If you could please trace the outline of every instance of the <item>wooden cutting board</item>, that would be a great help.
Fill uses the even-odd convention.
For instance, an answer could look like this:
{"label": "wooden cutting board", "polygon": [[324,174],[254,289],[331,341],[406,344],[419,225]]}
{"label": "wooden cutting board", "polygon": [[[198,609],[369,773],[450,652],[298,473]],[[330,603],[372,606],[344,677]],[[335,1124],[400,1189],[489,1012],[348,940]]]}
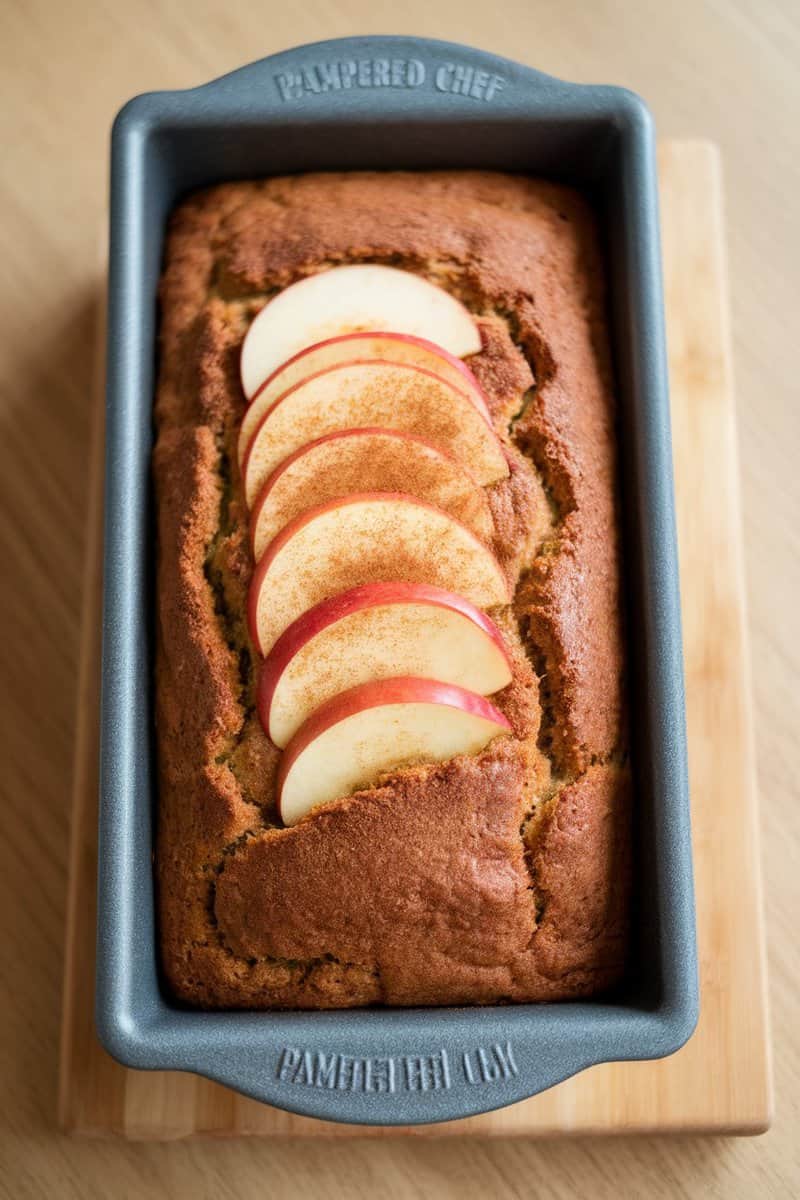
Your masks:
{"label": "wooden cutting board", "polygon": [[[98,402],[93,454],[94,480],[83,617],[83,650],[80,680],[58,1115],[63,1129],[84,1134],[114,1133],[137,1139],[171,1139],[197,1134],[323,1136],[539,1136],[659,1131],[757,1133],[769,1126],[772,1100],[749,669],[747,650],[735,419],[724,255],[720,161],[715,147],[703,142],[665,142],[659,154],[686,671],[690,767],[701,980],[701,1015],[698,1030],[684,1049],[665,1061],[611,1064],[593,1068],[532,1099],[486,1115],[440,1125],[404,1129],[339,1125],[286,1114],[189,1074],[131,1071],[116,1064],[99,1046],[93,1031],[93,1001],[101,563],[102,405]],[[98,398],[102,382],[102,363],[98,363]]]}

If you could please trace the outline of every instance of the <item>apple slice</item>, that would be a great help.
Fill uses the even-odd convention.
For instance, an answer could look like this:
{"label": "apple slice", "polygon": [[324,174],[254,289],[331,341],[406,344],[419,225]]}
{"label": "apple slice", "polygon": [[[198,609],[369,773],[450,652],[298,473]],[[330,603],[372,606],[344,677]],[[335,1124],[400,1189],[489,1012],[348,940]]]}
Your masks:
{"label": "apple slice", "polygon": [[386,332],[345,334],[306,348],[277,368],[255,393],[243,417],[238,444],[238,458],[241,466],[251,437],[264,415],[280,396],[305,378],[345,362],[381,360],[421,367],[432,371],[469,395],[478,408],[491,420],[486,397],[472,371],[458,358],[431,342],[405,334]]}
{"label": "apple slice", "polygon": [[378,428],[368,428],[333,432],[301,448],[278,466],[264,485],[254,506],[251,518],[251,538],[254,556],[257,562],[267,545],[287,523],[307,509],[329,500],[364,491],[404,492],[425,500],[455,517],[485,541],[490,541],[494,529],[490,506],[485,492],[464,467],[425,440],[414,435]]}
{"label": "apple slice", "polygon": [[478,754],[493,739],[512,730],[505,716],[485,698],[463,688],[429,679],[406,676],[363,683],[331,698],[314,712],[292,739],[283,756],[278,775],[278,809],[284,824],[293,826],[314,807],[348,795],[375,782],[385,771],[421,762],[441,762],[459,755]]}
{"label": "apple slice", "polygon": [[491,619],[462,597],[426,584],[376,582],[357,587],[321,602],[294,621],[275,643],[261,670],[257,701],[262,726],[276,746],[284,747],[306,719],[324,702],[360,683],[402,675],[425,677],[458,686],[482,695],[492,695],[512,682],[511,664],[501,633]]}
{"label": "apple slice", "polygon": [[508,476],[508,463],[501,444],[487,419],[467,395],[436,374],[414,366],[380,361],[347,362],[305,379],[280,397],[264,416],[251,439],[242,466],[246,500],[250,507],[272,471],[298,448],[328,433],[363,427],[382,427],[419,435],[451,455],[473,472],[478,484],[487,484]]}
{"label": "apple slice", "polygon": [[241,352],[241,380],[248,399],[276,368],[306,347],[344,333],[369,330],[386,330],[428,338],[455,356],[464,357],[482,349],[478,326],[466,308],[446,291],[410,271],[374,264],[343,265],[309,276],[284,289],[258,313],[247,332]]}
{"label": "apple slice", "polygon": [[362,493],[335,500],[309,510],[289,523],[269,545],[255,570],[248,597],[248,624],[252,640],[265,657],[283,631],[304,612],[321,601],[356,586],[372,582],[427,583],[462,595],[482,609],[510,602],[508,584],[502,568],[490,550],[463,524],[431,505],[403,493]]}

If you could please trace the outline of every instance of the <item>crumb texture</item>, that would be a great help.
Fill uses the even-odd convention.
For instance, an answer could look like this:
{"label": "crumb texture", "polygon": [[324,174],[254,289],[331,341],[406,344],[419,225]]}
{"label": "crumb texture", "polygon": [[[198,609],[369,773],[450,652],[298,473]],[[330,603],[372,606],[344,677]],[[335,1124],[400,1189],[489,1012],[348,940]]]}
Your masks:
{"label": "crumb texture", "polygon": [[[615,985],[624,969],[630,868],[630,781],[627,760],[613,401],[597,237],[591,211],[577,192],[548,183],[486,172],[325,174],[222,185],[191,196],[172,215],[161,287],[161,348],[154,459],[158,522],[156,700],[160,785],[156,863],[163,967],[174,994],[186,1003],[209,1008],[334,1008],[374,1004],[425,1005],[551,1000],[589,995]],[[486,490],[495,529],[492,546],[509,578],[514,603],[493,612],[512,654],[514,681],[494,699],[514,729],[477,756],[395,771],[370,788],[318,810],[291,829],[281,829],[274,802],[278,753],[261,730],[254,707],[257,659],[244,618],[252,565],[236,444],[245,401],[238,378],[238,356],[249,322],[273,294],[299,278],[344,262],[380,262],[416,272],[459,297],[479,319],[483,350],[470,359],[511,462],[510,477]]]}

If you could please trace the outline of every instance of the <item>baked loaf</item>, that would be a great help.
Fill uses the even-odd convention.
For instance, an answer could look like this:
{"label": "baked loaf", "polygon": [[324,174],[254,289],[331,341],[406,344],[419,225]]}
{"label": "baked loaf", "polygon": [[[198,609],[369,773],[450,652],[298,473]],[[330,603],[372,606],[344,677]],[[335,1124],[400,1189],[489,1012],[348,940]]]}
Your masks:
{"label": "baked loaf", "polygon": [[[375,1004],[430,1005],[566,999],[605,990],[619,980],[625,961],[630,849],[613,403],[597,237],[590,209],[575,191],[548,183],[486,172],[317,174],[219,186],[190,196],[171,217],[161,291],[162,309],[154,461],[158,517],[156,702],[160,785],[156,865],[163,969],[175,996],[195,1006],[327,1008]],[[479,756],[399,769],[365,790],[317,810],[291,829],[281,828],[274,801],[278,752],[262,731],[255,709],[257,660],[245,622],[247,589],[253,569],[235,444],[245,404],[238,373],[239,352],[250,320],[283,286],[333,265],[366,260],[413,270],[458,296],[479,320],[484,349],[467,361],[487,393],[496,428],[507,444],[512,474],[488,489],[496,530],[494,548],[515,588],[513,606],[492,614],[505,633],[514,661],[514,680],[492,700],[510,720],[515,735],[498,738]]]}

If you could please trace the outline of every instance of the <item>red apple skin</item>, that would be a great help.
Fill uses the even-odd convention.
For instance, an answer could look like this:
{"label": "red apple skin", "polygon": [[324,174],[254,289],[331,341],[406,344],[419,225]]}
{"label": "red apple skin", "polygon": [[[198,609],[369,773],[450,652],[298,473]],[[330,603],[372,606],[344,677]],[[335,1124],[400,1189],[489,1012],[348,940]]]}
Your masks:
{"label": "red apple skin", "polygon": [[476,489],[481,487],[468,468],[461,463],[448,452],[440,448],[421,436],[403,431],[378,427],[368,426],[334,431],[300,447],[279,464],[265,482],[253,506],[250,516],[250,541],[251,551],[255,559],[255,536],[261,509],[268,501],[270,492],[287,468],[312,449],[327,443],[358,434],[368,435],[373,434],[398,439],[398,449],[402,451],[402,443],[408,440],[413,441],[445,459],[467,477],[474,485]]}
{"label": "red apple skin", "polygon": [[[376,365],[404,367],[408,364],[397,364],[385,359],[354,359],[339,363],[335,366],[312,374],[299,381],[280,395],[260,419],[250,439],[241,464],[241,477],[246,478],[249,460],[254,445],[264,423],[277,407],[299,388],[321,375],[333,370],[340,370],[344,367],[351,366]],[[462,393],[482,415],[488,428],[495,439],[499,441],[491,420],[488,408],[477,403],[467,391]],[[445,378],[425,368],[416,366],[408,368],[422,373],[455,390],[455,386]]]}
{"label": "red apple skin", "polygon": [[426,604],[443,607],[464,615],[481,629],[499,648],[512,674],[512,666],[504,640],[497,626],[484,612],[460,595],[428,584],[378,582],[358,586],[321,602],[305,612],[287,628],[276,641],[261,668],[257,693],[257,707],[263,730],[268,733],[270,712],[273,695],[283,673],[295,655],[308,641],[330,625],[362,609],[399,603]]}
{"label": "red apple skin", "polygon": [[[398,365],[413,365],[407,361],[402,361],[400,351],[406,347],[416,348],[434,360],[424,365],[433,370],[450,368],[456,377],[452,382],[463,381],[463,387],[490,421],[491,415],[486,394],[475,376],[465,362],[435,343],[412,335],[379,331],[363,331],[336,336],[305,348],[283,363],[258,387],[248,402],[248,409],[284,374],[305,359],[312,361],[315,354],[338,347],[343,355],[351,351],[350,358],[365,356],[372,360],[388,357],[392,361],[392,345],[398,349]],[[301,382],[310,375],[339,364],[333,361],[321,367],[311,365],[294,383]],[[249,441],[242,444],[244,427],[252,419],[247,415],[238,441],[237,456],[242,463]],[[366,354],[369,344],[380,340],[384,344],[381,354]],[[270,408],[293,384],[287,382],[269,404]]]}
{"label": "red apple skin", "polygon": [[438,704],[460,709],[472,715],[494,723],[499,727],[498,736],[503,732],[512,733],[512,728],[506,717],[486,698],[454,685],[415,676],[399,676],[393,678],[363,683],[337,695],[318,708],[298,731],[283,753],[277,776],[277,801],[279,816],[281,811],[281,794],[285,780],[295,761],[313,740],[332,726],[367,708],[408,703]]}
{"label": "red apple skin", "polygon": [[[342,500],[336,500],[306,511],[288,524],[283,529],[270,543],[256,566],[249,588],[247,606],[247,624],[251,640],[261,654],[263,651],[258,633],[257,620],[258,598],[262,582],[274,558],[290,538],[308,522],[318,515],[344,503],[375,500],[384,501],[396,500],[415,504],[440,514],[441,510],[415,497],[400,493],[356,493]],[[483,553],[487,553],[487,549],[471,530],[453,518],[449,518],[454,524],[459,526],[475,543]],[[498,562],[498,572],[501,577],[504,573]],[[506,581],[507,602],[511,601]]]}
{"label": "red apple skin", "polygon": [[371,330],[347,333],[330,338],[306,347],[278,366],[256,390],[248,401],[248,405],[253,403],[257,398],[274,380],[285,369],[321,349],[338,344],[351,344],[355,353],[354,357],[358,358],[358,346],[368,339],[380,339],[418,346],[422,349],[444,360],[464,377],[465,385],[476,394],[485,409],[487,418],[491,418],[487,396],[477,378],[464,360],[457,357],[438,344],[413,335],[386,331]]}

